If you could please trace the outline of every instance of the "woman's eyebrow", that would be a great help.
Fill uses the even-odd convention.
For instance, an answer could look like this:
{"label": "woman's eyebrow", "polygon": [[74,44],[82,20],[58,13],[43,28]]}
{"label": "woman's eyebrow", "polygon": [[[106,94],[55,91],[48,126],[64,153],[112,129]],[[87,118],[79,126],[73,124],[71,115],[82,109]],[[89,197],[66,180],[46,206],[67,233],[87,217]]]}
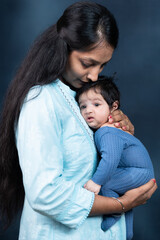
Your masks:
{"label": "woman's eyebrow", "polygon": [[[82,58],[82,60],[86,60],[98,65],[98,64],[102,64],[100,62],[95,60],[91,58],[86,58],[88,57],[84,58],[86,57]],[[105,62],[101,65],[103,65],[107,64],[107,62]]]}

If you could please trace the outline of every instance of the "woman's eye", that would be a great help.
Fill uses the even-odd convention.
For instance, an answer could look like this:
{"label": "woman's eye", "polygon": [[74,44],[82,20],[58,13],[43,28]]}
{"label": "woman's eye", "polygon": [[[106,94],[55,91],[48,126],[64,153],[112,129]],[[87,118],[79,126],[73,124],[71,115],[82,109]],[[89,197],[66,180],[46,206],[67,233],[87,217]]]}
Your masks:
{"label": "woman's eye", "polygon": [[87,64],[83,62],[81,62],[82,66],[86,68],[88,68],[92,65],[91,64]]}
{"label": "woman's eye", "polygon": [[101,65],[101,69],[102,68],[107,65],[106,64],[106,63],[105,63]]}

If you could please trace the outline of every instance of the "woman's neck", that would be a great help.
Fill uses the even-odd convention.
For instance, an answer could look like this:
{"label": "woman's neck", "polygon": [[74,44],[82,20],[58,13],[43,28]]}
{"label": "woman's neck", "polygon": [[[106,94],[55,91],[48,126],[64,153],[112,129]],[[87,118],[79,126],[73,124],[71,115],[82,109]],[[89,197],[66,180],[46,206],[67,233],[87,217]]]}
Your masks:
{"label": "woman's neck", "polygon": [[79,90],[75,88],[64,79],[62,75],[60,78],[59,76],[59,80],[65,84],[65,85],[69,86],[70,89],[74,91],[75,91]]}

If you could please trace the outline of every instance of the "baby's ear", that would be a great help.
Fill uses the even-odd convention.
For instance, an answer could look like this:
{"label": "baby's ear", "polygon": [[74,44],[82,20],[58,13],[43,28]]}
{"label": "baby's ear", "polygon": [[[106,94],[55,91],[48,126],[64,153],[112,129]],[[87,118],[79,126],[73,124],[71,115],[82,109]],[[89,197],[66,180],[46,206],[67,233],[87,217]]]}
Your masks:
{"label": "baby's ear", "polygon": [[111,113],[115,111],[117,108],[118,110],[119,105],[119,101],[117,99],[112,105]]}

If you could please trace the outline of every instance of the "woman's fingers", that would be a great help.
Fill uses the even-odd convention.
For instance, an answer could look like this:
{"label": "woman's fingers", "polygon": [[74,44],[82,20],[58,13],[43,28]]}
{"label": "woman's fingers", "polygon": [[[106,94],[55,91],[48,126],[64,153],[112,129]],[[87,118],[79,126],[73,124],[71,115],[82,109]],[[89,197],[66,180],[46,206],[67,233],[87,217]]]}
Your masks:
{"label": "woman's fingers", "polygon": [[[153,194],[156,190],[157,189],[157,185],[155,181],[155,179],[152,179],[146,184],[141,187],[144,187],[145,192],[146,190],[146,196],[147,194],[146,198],[147,196],[147,200],[150,199]],[[148,184],[148,187],[147,185]]]}
{"label": "woman's fingers", "polygon": [[114,123],[115,127],[120,128],[122,128],[122,130],[127,131],[128,131],[132,134],[134,134],[134,127],[128,118],[122,111],[118,109],[119,110],[115,110],[109,117],[109,123]]}
{"label": "woman's fingers", "polygon": [[157,183],[156,185],[155,179],[151,179],[150,181],[143,185],[139,187],[139,189],[143,195],[143,193],[146,194],[144,193],[149,193],[150,194],[151,192],[151,195],[154,193],[157,188]]}
{"label": "woman's fingers", "polygon": [[151,179],[148,183],[142,186],[140,187],[142,187],[141,192],[142,190],[142,197],[140,199],[143,203],[144,204],[150,199],[156,190],[157,188],[157,184],[152,180]]}
{"label": "woman's fingers", "polygon": [[155,183],[155,179],[151,179],[149,182],[139,187],[128,191],[121,197],[124,202],[124,205],[127,211],[134,207],[136,207],[142,204],[145,204],[148,199],[150,199],[153,194],[156,190],[157,188],[157,184]]}
{"label": "woman's fingers", "polygon": [[110,115],[109,120],[110,123],[117,122],[121,121],[123,118],[123,114],[121,110],[116,110]]}
{"label": "woman's fingers", "polygon": [[151,198],[151,197],[156,190],[157,189],[157,185],[155,181],[155,179],[151,179],[149,182],[143,185],[136,189],[139,189],[139,193],[140,193],[139,197],[136,199],[140,198],[138,199],[143,202],[144,201],[146,201]]}

